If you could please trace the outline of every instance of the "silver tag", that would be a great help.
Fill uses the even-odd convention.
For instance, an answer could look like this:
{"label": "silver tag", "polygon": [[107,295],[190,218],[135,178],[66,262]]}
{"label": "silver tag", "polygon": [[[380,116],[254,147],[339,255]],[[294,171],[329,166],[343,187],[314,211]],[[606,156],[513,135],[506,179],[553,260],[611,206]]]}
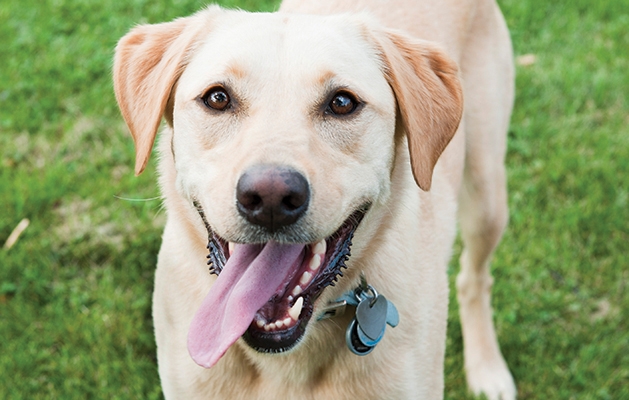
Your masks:
{"label": "silver tag", "polygon": [[386,327],[388,306],[388,301],[383,295],[379,295],[374,298],[366,298],[359,303],[356,310],[356,319],[359,327],[366,336],[377,343],[384,333]]}
{"label": "silver tag", "polygon": [[346,343],[351,352],[355,354],[360,356],[364,356],[368,354],[373,350],[375,346],[368,346],[361,342],[358,336],[358,325],[356,319],[352,319],[352,320],[346,331]]}

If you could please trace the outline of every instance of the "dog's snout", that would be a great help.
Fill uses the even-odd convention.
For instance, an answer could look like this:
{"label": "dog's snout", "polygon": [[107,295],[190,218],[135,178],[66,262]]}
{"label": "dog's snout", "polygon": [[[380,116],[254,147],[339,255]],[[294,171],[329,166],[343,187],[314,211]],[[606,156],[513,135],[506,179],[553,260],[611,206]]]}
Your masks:
{"label": "dog's snout", "polygon": [[249,168],[238,180],[236,193],[237,207],[241,215],[246,218],[249,222],[273,231],[296,222],[307,210],[310,198],[310,190],[308,182],[302,174],[288,167],[262,165]]}

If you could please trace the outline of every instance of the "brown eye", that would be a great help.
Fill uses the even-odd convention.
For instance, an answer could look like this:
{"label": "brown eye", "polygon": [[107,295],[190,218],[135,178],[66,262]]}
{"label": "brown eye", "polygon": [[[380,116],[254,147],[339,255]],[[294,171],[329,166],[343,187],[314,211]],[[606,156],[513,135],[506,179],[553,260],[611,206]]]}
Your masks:
{"label": "brown eye", "polygon": [[229,107],[230,103],[230,98],[226,90],[220,87],[218,87],[209,90],[202,98],[204,104],[208,107],[218,111],[223,111]]}
{"label": "brown eye", "polygon": [[357,108],[358,103],[354,97],[348,93],[342,92],[338,92],[333,98],[330,102],[328,106],[328,110],[333,114],[338,115],[347,115],[353,112]]}

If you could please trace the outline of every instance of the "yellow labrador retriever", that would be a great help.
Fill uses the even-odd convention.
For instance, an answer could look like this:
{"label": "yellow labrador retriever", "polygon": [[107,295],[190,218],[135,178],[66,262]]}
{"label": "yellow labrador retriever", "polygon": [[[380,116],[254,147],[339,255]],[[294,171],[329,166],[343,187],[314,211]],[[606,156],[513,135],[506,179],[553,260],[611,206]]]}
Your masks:
{"label": "yellow labrador retriever", "polygon": [[153,310],[160,376],[166,399],[439,399],[444,395],[443,370],[448,300],[447,268],[457,227],[457,213],[465,245],[457,284],[465,348],[465,366],[470,389],[494,399],[515,399],[515,385],[498,347],[491,314],[489,260],[507,222],[504,158],[506,134],[514,95],[512,52],[507,28],[494,0],[286,0],[278,13],[255,14],[212,7],[173,22],[136,27],[119,42],[115,55],[114,80],[117,100],[136,144],[136,174],[145,169],[162,116],[167,122],[160,139],[160,181],[168,216],[157,266]]}

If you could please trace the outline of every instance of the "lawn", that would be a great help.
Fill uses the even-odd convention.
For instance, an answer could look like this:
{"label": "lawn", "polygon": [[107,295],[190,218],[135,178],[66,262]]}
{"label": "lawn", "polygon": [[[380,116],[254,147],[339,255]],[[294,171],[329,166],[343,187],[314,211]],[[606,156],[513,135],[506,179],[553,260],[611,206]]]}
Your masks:
{"label": "lawn", "polygon": [[[116,105],[111,86],[111,59],[116,41],[135,23],[165,21],[197,11],[204,3],[196,0],[130,1],[79,0],[2,0],[0,11],[0,246],[24,217],[32,222],[11,249],[0,249],[0,399],[105,399],[160,398],[150,308],[153,274],[164,218],[155,177],[154,160],[142,177],[133,177],[133,146]],[[629,72],[629,0],[567,1],[501,0],[518,59],[517,96],[510,132],[508,153],[510,225],[493,263],[495,320],[502,349],[516,379],[520,399],[629,399],[629,268]],[[455,296],[452,290],[446,360],[446,399],[468,399],[462,367],[462,344]],[[276,0],[232,0],[219,3],[251,10],[274,10]],[[449,272],[453,281],[459,266],[453,261]]]}

